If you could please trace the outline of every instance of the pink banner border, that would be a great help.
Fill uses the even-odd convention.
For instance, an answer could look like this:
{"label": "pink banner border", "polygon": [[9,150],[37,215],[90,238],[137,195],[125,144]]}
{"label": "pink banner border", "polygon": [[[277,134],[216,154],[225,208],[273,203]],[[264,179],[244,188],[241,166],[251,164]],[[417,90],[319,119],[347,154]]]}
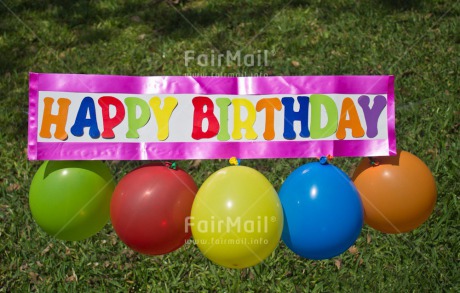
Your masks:
{"label": "pink banner border", "polygon": [[289,158],[318,157],[333,154],[337,157],[376,156],[389,153],[388,140],[353,140],[347,141],[330,140],[326,141],[284,141],[258,142],[199,142],[177,143],[95,143],[91,144],[85,143],[39,143],[37,150],[37,156],[42,160],[129,160],[161,160],[214,159],[227,159],[233,156],[240,158],[256,158],[260,159],[275,158]]}
{"label": "pink banner border", "polygon": [[34,160],[41,159],[37,155],[38,149],[37,151],[38,119],[38,94],[39,90],[38,85],[38,74],[31,73],[29,76],[29,106],[28,113],[29,117],[28,126],[28,156],[29,160]]}
{"label": "pink banner border", "polygon": [[[154,76],[150,77],[136,76],[30,73],[29,92],[29,111],[28,156],[29,160],[117,160],[214,159],[227,158],[234,156],[241,158],[288,158],[315,157],[327,155],[352,157],[359,156],[379,156],[396,155],[394,88],[394,76],[283,76],[261,77],[202,77],[180,76]],[[56,143],[37,143],[38,115],[37,111],[39,91],[85,92],[104,93],[159,94],[200,94],[207,95],[216,94],[239,95],[288,94],[322,93],[334,94],[386,94],[388,99],[387,110],[388,140],[307,141],[257,142],[202,142],[172,143],[168,142],[154,143],[72,143],[68,142]]]}
{"label": "pink banner border", "polygon": [[387,118],[388,132],[389,154],[387,155],[393,156],[397,156],[396,133],[395,126],[396,122],[395,111],[395,104],[394,81],[394,76],[388,76],[388,94],[387,99],[388,103],[387,110]]}
{"label": "pink banner border", "polygon": [[223,94],[234,95],[279,94],[331,93],[344,94],[385,94],[389,92],[390,79],[394,76],[280,76],[258,77],[223,77],[201,76],[197,77],[187,76],[135,76],[70,74],[30,73],[30,79],[36,79],[39,91],[87,92],[102,93],[161,94]]}

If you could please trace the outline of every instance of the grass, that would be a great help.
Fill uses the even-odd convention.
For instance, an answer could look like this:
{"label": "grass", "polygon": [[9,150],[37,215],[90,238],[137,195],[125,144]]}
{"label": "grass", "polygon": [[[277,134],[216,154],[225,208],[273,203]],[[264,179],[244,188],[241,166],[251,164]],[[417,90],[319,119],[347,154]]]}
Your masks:
{"label": "grass", "polygon": [[[190,0],[174,4],[144,0],[56,1],[0,0],[0,154],[0,292],[49,291],[268,291],[280,292],[301,291],[424,291],[460,291],[460,187],[459,178],[460,76],[459,72],[460,2],[444,0],[406,1],[399,0],[271,1]],[[355,248],[331,260],[317,261],[300,259],[281,244],[263,264],[245,270],[230,270],[212,264],[191,243],[166,256],[148,257],[133,253],[119,241],[110,224],[92,238],[79,242],[62,242],[48,236],[33,222],[28,205],[28,191],[31,180],[40,163],[26,161],[27,133],[28,71],[117,74],[128,75],[239,74],[295,75],[392,74],[396,77],[397,146],[416,155],[429,166],[437,181],[438,201],[431,218],[414,232],[398,235],[385,235],[365,226]],[[195,63],[185,68],[184,55],[185,50],[207,53],[242,50],[245,54],[269,49],[269,65],[265,67],[210,66],[202,67]],[[290,160],[248,160],[244,162],[265,174],[277,189],[290,172],[310,159]],[[183,161],[178,164],[188,170],[199,185],[212,173],[228,163],[224,161],[203,161],[198,168],[190,168],[192,161]],[[142,162],[107,162],[117,179]],[[333,162],[351,175],[359,158],[338,158]]]}

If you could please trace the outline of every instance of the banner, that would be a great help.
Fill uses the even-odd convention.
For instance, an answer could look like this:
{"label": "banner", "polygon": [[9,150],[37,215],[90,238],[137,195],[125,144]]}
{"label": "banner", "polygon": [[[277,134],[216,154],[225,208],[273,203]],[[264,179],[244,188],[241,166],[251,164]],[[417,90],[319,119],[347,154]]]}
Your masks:
{"label": "banner", "polygon": [[30,160],[160,160],[238,158],[294,158],[328,156],[384,156],[396,154],[394,96],[394,76],[293,76],[251,77],[131,76],[30,73],[29,108],[29,131],[28,156]]}

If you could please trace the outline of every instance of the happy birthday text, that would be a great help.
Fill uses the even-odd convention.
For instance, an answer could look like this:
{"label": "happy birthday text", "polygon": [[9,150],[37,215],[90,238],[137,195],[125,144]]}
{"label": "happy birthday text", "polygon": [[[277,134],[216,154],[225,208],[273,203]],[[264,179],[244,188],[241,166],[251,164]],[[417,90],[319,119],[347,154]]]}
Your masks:
{"label": "happy birthday text", "polygon": [[[220,141],[243,140],[254,140],[261,136],[268,141],[281,137],[278,132],[282,132],[282,139],[293,140],[300,138],[319,139],[330,137],[341,140],[351,137],[356,138],[375,138],[379,132],[379,119],[386,116],[387,98],[383,95],[358,95],[356,99],[344,95],[339,99],[323,94],[298,95],[294,96],[254,96],[212,97],[204,95],[194,95],[188,103],[175,96],[127,97],[122,98],[115,95],[98,95],[93,94],[74,99],[68,97],[47,95],[43,97],[39,126],[39,138],[44,139],[56,139],[64,142],[71,136],[110,140],[122,136],[130,141],[142,139],[140,131],[148,126],[149,121],[153,120],[157,127],[147,133],[159,141],[165,141],[176,128],[191,125],[189,136],[192,140],[216,139]],[[171,118],[175,116],[182,124],[171,127]],[[114,131],[119,128],[125,130],[121,133]],[[264,127],[256,127],[257,122]],[[188,107],[179,111],[180,107]],[[183,115],[190,111],[190,115]]]}

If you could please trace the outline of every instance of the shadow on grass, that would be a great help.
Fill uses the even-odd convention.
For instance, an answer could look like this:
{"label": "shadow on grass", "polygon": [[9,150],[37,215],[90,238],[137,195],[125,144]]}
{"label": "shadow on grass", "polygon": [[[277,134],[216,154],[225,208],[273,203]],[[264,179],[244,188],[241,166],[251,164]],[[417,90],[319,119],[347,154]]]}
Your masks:
{"label": "shadow on grass", "polygon": [[[113,36],[112,31],[93,32],[94,26],[108,19],[124,19],[120,25],[125,26],[135,22],[143,22],[155,29],[158,34],[183,38],[189,38],[196,37],[197,30],[204,29],[215,24],[224,24],[230,29],[235,27],[242,23],[252,22],[258,24],[269,23],[272,18],[284,8],[289,7],[301,7],[310,5],[305,1],[295,0],[290,2],[282,1],[273,1],[269,3],[261,1],[247,2],[227,2],[209,3],[197,1],[184,1],[177,5],[170,4],[166,1],[135,1],[101,7],[98,2],[86,1],[53,0],[43,1],[24,0],[8,7],[20,17],[29,14],[42,15],[48,21],[69,29],[85,29],[78,41],[85,42],[108,41]],[[1,10],[0,15],[6,16],[10,13],[6,10]]]}
{"label": "shadow on grass", "polygon": [[[55,62],[57,55],[70,48],[85,48],[99,43],[108,45],[124,30],[139,24],[149,28],[157,35],[175,39],[185,39],[196,38],[197,31],[203,31],[217,23],[227,26],[227,30],[220,29],[214,34],[208,34],[211,42],[221,49],[227,49],[233,38],[226,33],[243,22],[247,22],[257,19],[268,20],[286,5],[283,1],[267,4],[260,2],[254,5],[226,3],[212,4],[200,4],[196,1],[185,2],[182,6],[150,1],[129,1],[103,6],[100,1],[89,1],[51,0],[45,1],[25,0],[21,1],[11,1],[6,4],[9,9],[0,9],[0,25],[5,41],[0,44],[0,77],[11,76],[26,72],[36,67],[39,50],[47,51],[47,55],[41,52],[38,64],[45,64],[47,68],[54,67],[54,73],[63,70],[61,62]],[[3,106],[12,109],[0,120],[4,133],[10,138],[27,136],[27,122],[24,111],[27,107],[27,100],[11,94],[11,92],[20,85],[5,84],[1,85],[1,90],[9,97]],[[299,5],[300,1],[294,1],[291,5]],[[49,59],[44,61],[43,56]]]}
{"label": "shadow on grass", "polygon": [[424,4],[424,0],[374,0],[374,1],[379,3],[390,9],[395,10],[416,10],[422,8]]}
{"label": "shadow on grass", "polygon": [[[217,1],[213,2],[189,1],[180,1],[178,5],[171,4],[166,1],[143,0],[124,2],[120,4],[114,4],[83,0],[51,0],[45,1],[23,0],[10,5],[10,9],[22,19],[33,30],[39,31],[41,26],[48,25],[55,32],[50,32],[50,36],[43,35],[43,27],[41,32],[37,33],[38,37],[46,41],[47,45],[56,51],[63,51],[70,47],[90,45],[100,43],[108,43],[122,30],[139,23],[151,29],[155,35],[171,38],[184,40],[201,37],[219,51],[224,51],[236,45],[241,46],[246,46],[248,40],[241,40],[239,30],[245,26],[243,34],[255,36],[263,31],[283,9],[309,7],[313,1],[296,0],[292,1],[276,1],[266,2],[262,1],[244,2]],[[10,42],[0,48],[0,74],[14,70],[20,70],[31,66],[23,62],[34,52],[27,52],[27,48],[33,46],[37,47],[41,44],[36,37],[26,36],[17,36],[25,40],[23,46]],[[328,2],[314,3],[326,20],[332,19],[338,15],[347,11],[359,14],[356,3],[347,1]],[[374,0],[376,9],[382,5],[394,9],[411,9],[416,8],[423,4],[423,0]],[[7,34],[14,34],[21,25],[9,13],[6,9],[1,9],[0,14],[3,18],[10,17],[10,24],[3,25]],[[59,40],[52,35],[56,33],[56,27],[61,27],[71,33],[76,38],[67,40]],[[111,24],[105,25],[100,25],[109,19]]]}
{"label": "shadow on grass", "polygon": [[[203,38],[221,52],[232,48],[248,46],[248,38],[262,33],[259,39],[264,38],[263,28],[268,25],[286,8],[306,9],[311,6],[321,12],[317,14],[324,18],[323,23],[333,23],[338,14],[353,12],[359,15],[365,10],[373,9],[378,10],[384,7],[395,9],[417,9],[423,6],[424,0],[373,0],[376,5],[358,5],[352,1],[304,1],[300,0],[288,1],[241,1],[237,2],[223,1],[182,1],[177,5],[169,4],[165,1],[157,2],[153,0],[135,0],[116,3],[112,1],[54,0],[43,1],[29,0],[11,0],[10,9],[46,43],[47,48],[19,21],[5,9],[0,9],[0,27],[5,36],[6,41],[0,44],[0,76],[29,71],[38,63],[57,72],[65,70],[60,62],[50,65],[54,60],[38,60],[35,56],[40,48],[57,55],[70,48],[84,48],[96,44],[110,44],[122,31],[140,24],[158,37],[170,38],[179,42],[199,38]],[[27,114],[22,113],[27,107],[27,102],[21,100],[19,105],[16,98],[11,98],[6,105],[14,109],[6,114],[10,117],[1,121],[8,121],[6,129],[8,136],[25,135],[27,131],[22,117]],[[8,95],[14,86],[5,84],[0,89]],[[52,54],[46,55],[42,53],[41,56],[47,56],[51,59],[57,59]],[[64,29],[71,38],[66,39],[66,34],[60,34]],[[135,42],[135,39],[127,39],[126,42]],[[21,121],[19,125],[14,121]],[[133,56],[133,62],[137,61]]]}

